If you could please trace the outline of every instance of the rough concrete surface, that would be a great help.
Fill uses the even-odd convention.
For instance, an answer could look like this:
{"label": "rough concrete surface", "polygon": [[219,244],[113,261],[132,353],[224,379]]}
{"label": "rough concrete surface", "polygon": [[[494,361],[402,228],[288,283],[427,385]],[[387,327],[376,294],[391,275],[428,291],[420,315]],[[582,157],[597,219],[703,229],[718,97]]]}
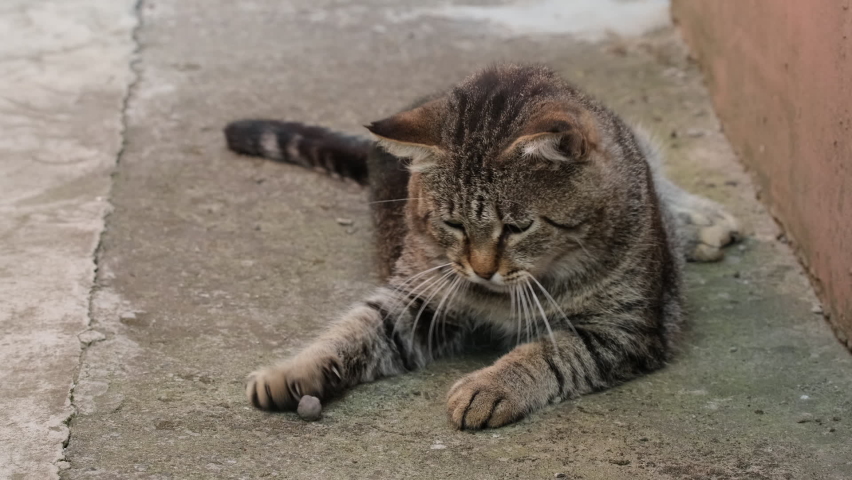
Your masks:
{"label": "rough concrete surface", "polygon": [[[138,80],[126,105],[125,147],[113,181],[111,214],[101,244],[97,282],[91,304],[92,328],[107,338],[85,349],[75,389],[65,478],[549,478],[561,473],[567,478],[848,478],[852,467],[852,357],[835,341],[823,319],[811,311],[816,297],[766,211],[755,201],[753,187],[721,134],[698,73],[670,26],[637,38],[611,37],[601,44],[582,43],[565,34],[515,30],[462,15],[428,13],[447,4],[438,0],[291,1],[145,0],[140,9]],[[294,352],[374,284],[365,193],[357,187],[289,166],[238,157],[226,151],[220,129],[231,119],[263,116],[316,122],[351,131],[496,60],[544,61],[659,135],[666,147],[673,177],[690,189],[726,203],[748,226],[748,238],[719,264],[688,267],[691,326],[682,354],[667,369],[612,390],[548,408],[511,427],[475,433],[453,432],[444,416],[444,394],[456,378],[493,360],[485,355],[443,361],[421,372],[364,385],[324,407],[321,421],[306,424],[293,414],[267,414],[248,409],[243,392],[244,377],[250,370]],[[337,218],[352,218],[354,226],[339,226]]]}
{"label": "rough concrete surface", "polygon": [[702,67],[718,113],[728,131],[728,138],[746,165],[753,169],[762,200],[785,227],[785,233],[812,275],[818,296],[824,300],[824,308],[839,340],[852,350],[852,222],[841,220],[852,217],[852,64],[849,55],[852,39],[852,12],[849,0],[775,1],[771,10],[759,2],[700,2],[681,0],[674,2],[672,10],[684,36]]}
{"label": "rough concrete surface", "polygon": [[58,469],[68,465],[63,460],[63,445],[68,437],[67,421],[74,411],[68,396],[80,358],[81,342],[96,340],[97,334],[83,333],[89,322],[89,295],[95,275],[94,253],[102,231],[111,172],[121,145],[121,109],[131,77],[129,62],[134,46],[130,34],[136,22],[131,0],[72,0],[60,1],[4,0],[0,5],[0,233],[0,461],[0,478],[58,478]]}

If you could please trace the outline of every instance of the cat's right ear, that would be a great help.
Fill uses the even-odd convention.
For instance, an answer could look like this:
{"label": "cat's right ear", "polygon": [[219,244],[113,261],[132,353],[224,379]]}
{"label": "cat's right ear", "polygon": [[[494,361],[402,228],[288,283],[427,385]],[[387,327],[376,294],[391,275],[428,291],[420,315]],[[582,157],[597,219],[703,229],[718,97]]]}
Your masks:
{"label": "cat's right ear", "polygon": [[378,144],[388,152],[398,157],[411,159],[410,170],[417,172],[422,172],[435,165],[443,152],[440,147],[440,123],[442,107],[442,99],[434,100],[414,109],[399,113],[388,118],[374,122],[365,127],[378,138]]}

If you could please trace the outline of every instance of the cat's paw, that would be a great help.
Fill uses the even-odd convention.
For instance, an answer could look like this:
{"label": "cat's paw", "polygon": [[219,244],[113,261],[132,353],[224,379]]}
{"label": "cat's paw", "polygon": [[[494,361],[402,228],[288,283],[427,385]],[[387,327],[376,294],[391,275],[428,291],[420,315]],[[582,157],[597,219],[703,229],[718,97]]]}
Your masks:
{"label": "cat's paw", "polygon": [[701,198],[696,198],[686,206],[676,209],[675,213],[686,259],[695,262],[713,262],[721,260],[724,256],[723,248],[736,241],[740,238],[740,226],[738,221],[721,206],[712,201]]}
{"label": "cat's paw", "polygon": [[514,391],[492,371],[494,367],[474,372],[464,377],[453,386],[448,393],[447,408],[448,419],[455,428],[462,430],[468,430],[500,427],[521,419],[526,413],[523,403]]}
{"label": "cat's paw", "polygon": [[246,394],[251,404],[258,409],[270,411],[295,410],[302,396],[309,395],[323,399],[334,393],[342,383],[342,368],[340,360],[334,356],[301,355],[281,364],[256,371],[249,375],[246,387]]}

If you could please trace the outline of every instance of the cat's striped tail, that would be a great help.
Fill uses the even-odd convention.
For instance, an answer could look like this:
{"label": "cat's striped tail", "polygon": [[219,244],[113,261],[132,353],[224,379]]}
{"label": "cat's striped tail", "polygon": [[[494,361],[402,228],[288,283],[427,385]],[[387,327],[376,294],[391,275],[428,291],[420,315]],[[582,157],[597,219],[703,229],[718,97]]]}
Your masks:
{"label": "cat's striped tail", "polygon": [[310,126],[295,122],[285,122],[270,120],[242,120],[228,124],[224,130],[228,146],[234,152],[302,166],[307,168],[323,170],[330,174],[353,179],[359,183],[366,184],[368,179],[367,158],[373,141],[367,138],[348,135],[317,126]]}

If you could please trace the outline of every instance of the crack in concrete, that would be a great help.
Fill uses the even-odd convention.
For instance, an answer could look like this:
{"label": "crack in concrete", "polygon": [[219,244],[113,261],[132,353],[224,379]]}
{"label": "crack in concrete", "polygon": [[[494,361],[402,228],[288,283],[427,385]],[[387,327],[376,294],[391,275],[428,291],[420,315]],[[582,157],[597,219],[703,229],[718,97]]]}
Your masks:
{"label": "crack in concrete", "polygon": [[[71,412],[62,422],[66,429],[66,436],[62,443],[63,450],[61,458],[53,463],[61,471],[70,469],[70,462],[67,456],[67,449],[71,441],[73,422],[78,412],[74,395],[88,350],[92,345],[106,339],[105,335],[93,329],[95,296],[99,289],[99,262],[103,249],[104,234],[112,214],[112,204],[110,200],[112,196],[113,178],[126,150],[127,142],[128,108],[133,99],[138,84],[141,78],[141,59],[142,45],[139,39],[139,31],[144,25],[142,12],[143,0],[137,0],[133,7],[133,16],[136,22],[131,31],[131,40],[133,47],[128,64],[131,75],[121,102],[120,111],[120,133],[121,141],[110,176],[110,189],[106,197],[106,208],[103,218],[103,224],[96,247],[92,253],[93,277],[87,300],[87,321],[86,328],[77,335],[81,343],[81,349],[74,375],[69,391],[67,402],[71,408]],[[97,334],[88,338],[83,336],[90,332]]]}

